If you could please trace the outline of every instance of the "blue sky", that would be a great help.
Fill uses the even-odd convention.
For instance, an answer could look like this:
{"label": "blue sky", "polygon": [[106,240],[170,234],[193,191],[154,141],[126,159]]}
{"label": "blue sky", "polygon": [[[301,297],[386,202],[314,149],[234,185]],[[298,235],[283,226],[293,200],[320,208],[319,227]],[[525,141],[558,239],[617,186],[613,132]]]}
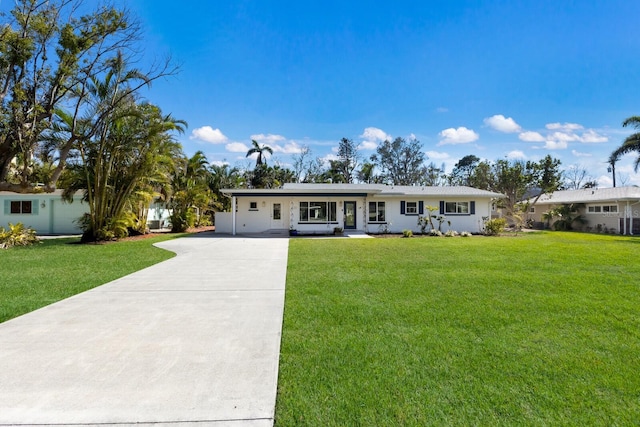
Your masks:
{"label": "blue sky", "polygon": [[[127,0],[126,4],[140,20],[145,30],[145,59],[152,60],[170,53],[183,70],[177,76],[155,83],[146,96],[165,111],[189,123],[188,131],[179,137],[188,155],[202,149],[211,162],[226,162],[236,166],[247,167],[246,151],[252,139],[269,145],[276,151],[269,163],[291,164],[291,154],[308,145],[314,156],[331,158],[342,136],[360,143],[363,158],[375,153],[375,145],[386,138],[414,137],[421,141],[430,161],[446,165],[447,171],[464,155],[473,154],[484,159],[512,158],[536,160],[548,154],[560,159],[565,167],[581,164],[604,187],[612,185],[605,160],[632,130],[620,127],[624,118],[640,114],[638,75],[640,71],[640,38],[637,33],[640,2],[627,0],[413,1],[211,1]],[[640,177],[633,172],[631,155],[618,164],[619,182],[640,185]]]}

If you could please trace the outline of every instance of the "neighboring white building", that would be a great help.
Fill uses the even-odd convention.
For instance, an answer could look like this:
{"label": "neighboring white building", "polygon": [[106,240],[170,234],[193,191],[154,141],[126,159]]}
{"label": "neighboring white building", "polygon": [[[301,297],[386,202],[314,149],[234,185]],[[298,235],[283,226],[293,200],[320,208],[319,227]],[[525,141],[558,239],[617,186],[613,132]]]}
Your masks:
{"label": "neighboring white building", "polygon": [[346,231],[355,230],[370,233],[399,233],[406,229],[419,232],[418,217],[429,215],[428,206],[435,207],[434,215],[443,215],[450,224],[443,222],[442,231],[452,230],[479,233],[483,228],[484,218],[490,217],[492,201],[504,196],[500,194],[468,187],[389,186],[380,184],[286,184],[280,189],[225,189],[220,191],[232,199],[232,212],[216,212],[215,220],[216,232],[234,234],[267,232],[271,230],[295,229],[302,234],[330,234],[336,228],[342,228]]}
{"label": "neighboring white building", "polygon": [[557,191],[551,194],[541,196],[537,203],[531,208],[527,218],[539,223],[544,223],[542,216],[547,212],[559,206],[570,204],[583,204],[578,213],[582,215],[587,223],[582,226],[582,231],[602,232],[607,231],[619,234],[640,234],[640,187],[597,188]]}
{"label": "neighboring white building", "polygon": [[76,193],[72,204],[62,200],[62,189],[51,193],[24,194],[11,192],[0,192],[0,226],[7,228],[9,223],[14,224],[20,223],[35,230],[37,234],[45,235],[66,234],[81,234],[82,232],[76,221],[89,210],[87,204],[81,201],[82,197],[81,193]]}

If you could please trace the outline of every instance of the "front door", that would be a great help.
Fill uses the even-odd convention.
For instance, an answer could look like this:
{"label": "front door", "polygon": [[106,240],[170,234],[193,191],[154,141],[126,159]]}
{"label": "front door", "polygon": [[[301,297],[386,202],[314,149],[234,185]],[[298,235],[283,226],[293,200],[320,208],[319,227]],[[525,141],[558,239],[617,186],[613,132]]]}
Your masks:
{"label": "front door", "polygon": [[271,228],[274,229],[280,229],[284,228],[283,222],[282,219],[282,204],[280,203],[273,203],[272,205],[271,220]]}
{"label": "front door", "polygon": [[344,229],[356,229],[356,201],[344,201]]}

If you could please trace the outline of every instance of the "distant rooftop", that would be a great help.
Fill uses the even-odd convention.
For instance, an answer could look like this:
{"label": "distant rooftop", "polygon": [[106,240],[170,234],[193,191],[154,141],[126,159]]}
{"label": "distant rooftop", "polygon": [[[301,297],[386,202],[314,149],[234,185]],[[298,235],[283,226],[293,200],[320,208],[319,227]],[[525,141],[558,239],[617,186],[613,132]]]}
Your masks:
{"label": "distant rooftop", "polygon": [[605,188],[594,188],[574,190],[569,190],[557,191],[549,195],[545,195],[541,196],[537,203],[540,204],[557,204],[580,203],[584,203],[606,201],[640,201],[640,187],[630,186],[625,187]]}

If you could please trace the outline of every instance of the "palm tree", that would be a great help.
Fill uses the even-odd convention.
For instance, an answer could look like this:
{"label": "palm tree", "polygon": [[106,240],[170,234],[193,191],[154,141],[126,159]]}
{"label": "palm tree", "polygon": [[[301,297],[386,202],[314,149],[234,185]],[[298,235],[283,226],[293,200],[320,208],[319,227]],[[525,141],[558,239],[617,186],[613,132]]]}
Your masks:
{"label": "palm tree", "polygon": [[[633,152],[638,153],[638,157],[635,161],[634,167],[637,172],[640,166],[640,132],[636,132],[625,139],[621,146],[612,153],[609,159],[609,163],[614,167],[615,162],[612,162],[612,159],[618,160],[623,155]],[[623,127],[631,126],[635,129],[640,129],[640,116],[631,116],[622,122]],[[615,181],[615,174],[614,179]]]}
{"label": "palm tree", "polygon": [[252,147],[247,151],[246,157],[250,156],[257,153],[256,166],[257,167],[263,164],[267,165],[266,164],[266,159],[264,155],[265,151],[271,155],[273,154],[272,148],[266,145],[260,146],[256,140],[252,140]]}

